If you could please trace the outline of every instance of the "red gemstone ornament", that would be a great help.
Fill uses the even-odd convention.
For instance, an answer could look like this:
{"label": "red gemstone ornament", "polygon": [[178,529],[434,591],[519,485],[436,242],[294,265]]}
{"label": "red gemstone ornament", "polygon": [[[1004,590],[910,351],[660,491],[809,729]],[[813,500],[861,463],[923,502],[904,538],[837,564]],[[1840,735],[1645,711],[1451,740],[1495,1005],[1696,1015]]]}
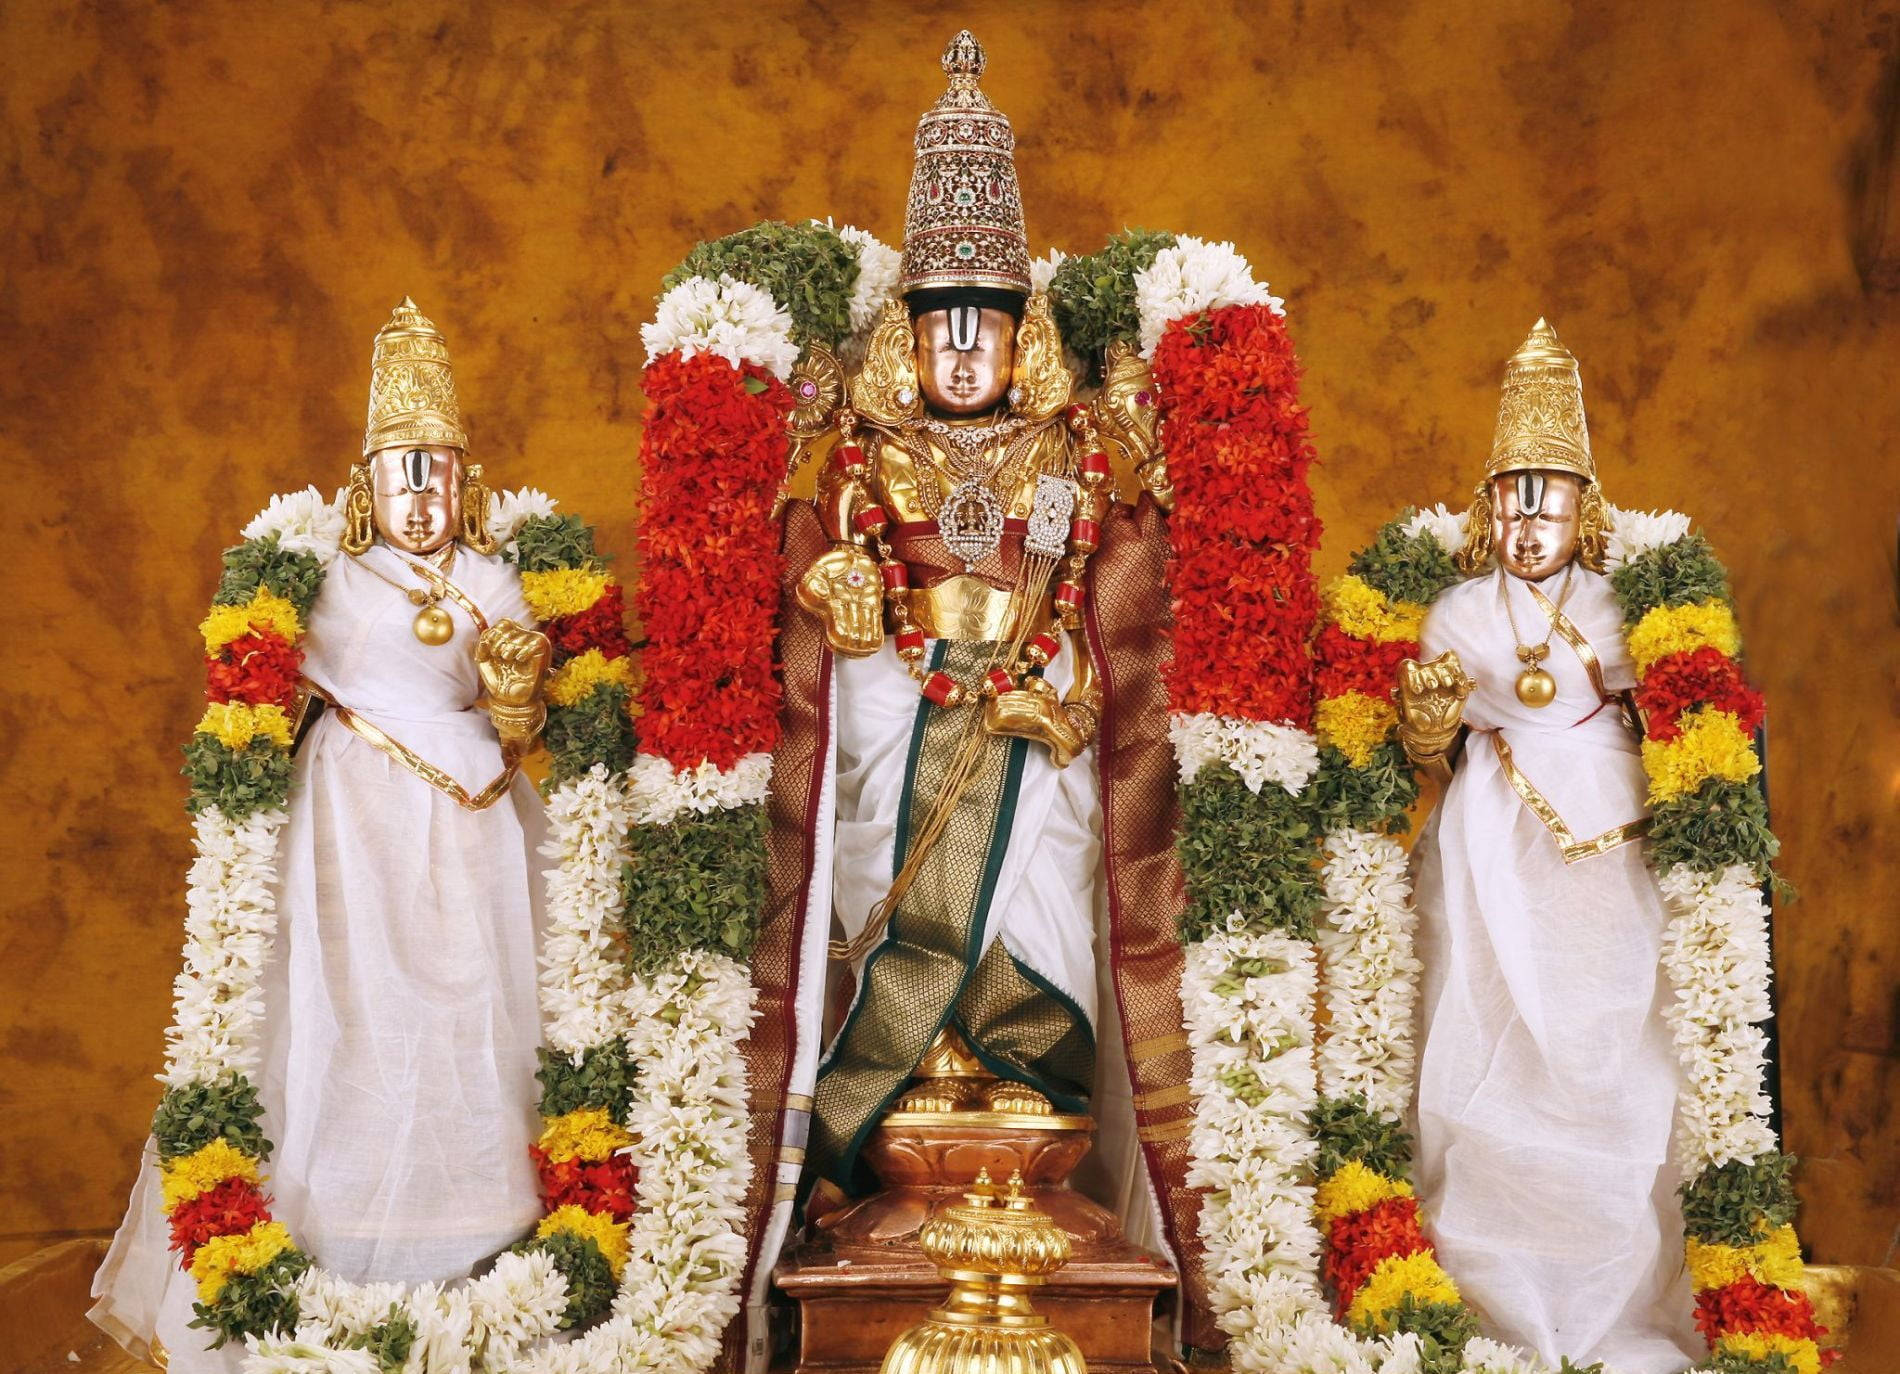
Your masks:
{"label": "red gemstone ornament", "polygon": [[922,656],[925,646],[925,634],[919,629],[909,629],[900,632],[897,636],[897,651],[900,657],[907,660],[913,660]]}
{"label": "red gemstone ornament", "polygon": [[1001,669],[994,669],[986,677],[990,695],[1000,696],[1016,689],[1016,681],[1012,675]]}
{"label": "red gemstone ornament", "polygon": [[854,444],[839,445],[834,454],[834,462],[840,469],[853,476],[861,476],[869,468],[862,448]]}
{"label": "red gemstone ornament", "polygon": [[1054,598],[1058,604],[1079,611],[1084,604],[1084,593],[1082,587],[1073,581],[1065,580],[1058,585]]}
{"label": "red gemstone ornament", "polygon": [[853,518],[854,527],[862,534],[882,534],[887,527],[889,519],[884,509],[879,505],[873,504],[858,511]]}
{"label": "red gemstone ornament", "polygon": [[1091,519],[1078,519],[1073,522],[1071,537],[1073,546],[1080,552],[1091,553],[1099,547],[1100,531],[1099,523]]}
{"label": "red gemstone ornament", "polygon": [[895,591],[907,590],[910,584],[906,565],[901,562],[891,561],[879,565],[886,590]]}
{"label": "red gemstone ornament", "polygon": [[964,697],[964,688],[947,674],[941,671],[935,671],[927,678],[923,686],[923,695],[937,705],[948,708],[960,705]]}
{"label": "red gemstone ornament", "polygon": [[1109,457],[1104,451],[1096,450],[1084,455],[1080,463],[1080,471],[1085,480],[1091,478],[1099,480],[1107,478],[1110,474],[1111,468]]}
{"label": "red gemstone ornament", "polygon": [[1059,642],[1046,631],[1033,637],[1025,647],[1025,655],[1031,663],[1040,666],[1050,663],[1059,651]]}

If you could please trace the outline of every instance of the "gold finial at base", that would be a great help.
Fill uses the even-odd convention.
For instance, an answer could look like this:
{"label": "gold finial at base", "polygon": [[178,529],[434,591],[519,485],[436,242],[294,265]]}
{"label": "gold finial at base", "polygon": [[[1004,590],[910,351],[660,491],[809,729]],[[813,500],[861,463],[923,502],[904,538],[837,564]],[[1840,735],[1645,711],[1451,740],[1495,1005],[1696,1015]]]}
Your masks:
{"label": "gold finial at base", "polygon": [[980,1172],[963,1203],[944,1206],[923,1226],[918,1242],[952,1287],[949,1295],[924,1323],[902,1334],[886,1353],[879,1374],[1087,1374],[1080,1347],[1033,1310],[1027,1294],[1069,1261],[1071,1238],[1025,1195],[1021,1173],[1013,1174],[1006,1192],[995,1189],[986,1170]]}

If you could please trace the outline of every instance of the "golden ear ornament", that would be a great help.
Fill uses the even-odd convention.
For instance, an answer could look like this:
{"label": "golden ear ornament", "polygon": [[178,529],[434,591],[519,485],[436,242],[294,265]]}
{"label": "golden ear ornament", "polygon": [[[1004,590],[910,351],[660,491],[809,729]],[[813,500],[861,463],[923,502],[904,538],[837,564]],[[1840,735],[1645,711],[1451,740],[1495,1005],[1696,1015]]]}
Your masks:
{"label": "golden ear ornament", "polygon": [[374,509],[370,465],[366,460],[352,463],[345,502],[345,530],[340,546],[345,553],[359,555],[367,551],[375,539]]}
{"label": "golden ear ornament", "polygon": [[788,449],[787,462],[774,502],[772,517],[775,521],[788,502],[795,477],[832,427],[845,400],[846,383],[843,368],[836,356],[821,344],[813,343],[791,372],[787,381],[795,403],[787,418]]}
{"label": "golden ear ornament", "polygon": [[1012,383],[1016,395],[1012,405],[1013,413],[1031,423],[1050,419],[1070,401],[1074,381],[1064,361],[1061,338],[1046,293],[1036,293],[1029,298],[1016,333],[1015,356]]}
{"label": "golden ear ornament", "polygon": [[915,359],[916,342],[907,304],[898,298],[887,302],[872,333],[862,367],[849,386],[852,409],[871,423],[894,428],[917,419],[924,413]]}
{"label": "golden ear ornament", "polygon": [[493,492],[482,480],[483,469],[480,464],[466,466],[462,477],[460,541],[475,553],[494,554],[502,546],[488,530]]}

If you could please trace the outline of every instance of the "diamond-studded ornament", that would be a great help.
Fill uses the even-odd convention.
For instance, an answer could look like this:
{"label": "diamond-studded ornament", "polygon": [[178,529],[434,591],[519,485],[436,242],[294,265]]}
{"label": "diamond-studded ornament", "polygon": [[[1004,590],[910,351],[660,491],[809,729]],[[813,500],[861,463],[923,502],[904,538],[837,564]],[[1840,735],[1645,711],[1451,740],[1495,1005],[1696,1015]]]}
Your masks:
{"label": "diamond-studded ornament", "polygon": [[1004,511],[998,499],[983,483],[971,480],[958,484],[943,501],[937,516],[940,534],[946,547],[965,562],[965,571],[973,571],[975,564],[993,552],[999,545],[1004,527]]}
{"label": "diamond-studded ornament", "polygon": [[1038,476],[1035,498],[1027,524],[1025,550],[1032,555],[1050,558],[1060,558],[1065,550],[1076,500],[1075,487],[1068,479],[1046,473]]}

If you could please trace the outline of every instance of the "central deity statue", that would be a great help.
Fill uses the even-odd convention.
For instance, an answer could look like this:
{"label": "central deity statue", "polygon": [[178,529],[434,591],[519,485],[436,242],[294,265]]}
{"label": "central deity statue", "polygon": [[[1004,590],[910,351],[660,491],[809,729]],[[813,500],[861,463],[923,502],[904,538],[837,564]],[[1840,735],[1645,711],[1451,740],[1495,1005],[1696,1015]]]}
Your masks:
{"label": "central deity statue", "polygon": [[[966,33],[946,53],[949,89],[919,123],[899,287],[872,336],[837,423],[842,438],[820,482],[818,503],[831,548],[810,565],[797,593],[839,657],[834,915],[845,936],[832,953],[854,969],[855,995],[818,1074],[809,1158],[824,1196],[853,1196],[872,1184],[859,1155],[867,1133],[890,1107],[1085,1112],[1094,1071],[1094,893],[1100,859],[1098,786],[1087,755],[1102,704],[1084,631],[1086,561],[1098,544],[1111,474],[1105,461],[1085,462],[1077,439],[1093,424],[1085,413],[1068,414],[1072,385],[1046,298],[1032,293],[1010,124],[978,88],[982,51]],[[928,1055],[937,1066],[980,1065],[990,1079],[952,1074],[906,1092]]]}

